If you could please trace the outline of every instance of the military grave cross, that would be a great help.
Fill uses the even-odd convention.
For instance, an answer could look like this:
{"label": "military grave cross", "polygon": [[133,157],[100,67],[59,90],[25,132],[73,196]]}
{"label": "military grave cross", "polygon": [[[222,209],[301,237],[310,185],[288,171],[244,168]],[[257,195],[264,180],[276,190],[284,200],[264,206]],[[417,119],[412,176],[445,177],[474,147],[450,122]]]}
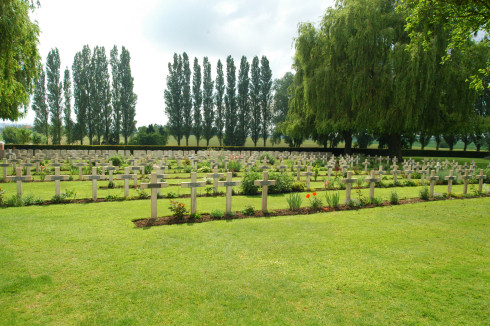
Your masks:
{"label": "military grave cross", "polygon": [[15,181],[17,185],[17,195],[19,198],[22,194],[22,182],[32,181],[32,177],[30,176],[22,176],[22,169],[21,167],[17,167],[15,171],[16,171],[16,176],[11,176],[6,178],[7,181]]}
{"label": "military grave cross", "polygon": [[220,181],[218,182],[219,186],[223,186],[226,187],[226,214],[230,214],[231,213],[232,195],[232,188],[235,186],[240,186],[241,182],[239,181],[232,181],[232,172],[227,172],[227,177],[226,181]]}
{"label": "military grave cross", "polygon": [[143,189],[151,189],[151,218],[156,218],[157,216],[157,207],[158,191],[159,189],[167,187],[169,185],[165,182],[158,182],[158,177],[156,173],[152,171],[150,178],[150,182],[148,183],[142,183],[140,187]]}
{"label": "military grave cross", "polygon": [[268,187],[276,184],[276,180],[268,180],[268,173],[267,171],[263,171],[263,179],[261,180],[255,180],[254,183],[255,186],[261,186],[262,188],[262,211],[267,211],[267,203],[268,191]]}
{"label": "military grave cross", "polygon": [[342,183],[346,183],[346,196],[345,203],[348,204],[351,200],[351,196],[350,198],[351,192],[351,188],[352,184],[356,182],[358,180],[354,178],[352,178],[352,171],[348,171],[347,174],[347,178],[342,179]]}
{"label": "military grave cross", "polygon": [[195,214],[197,210],[197,199],[196,201],[197,193],[197,188],[200,187],[205,187],[206,183],[204,182],[197,182],[197,177],[196,172],[191,172],[191,181],[189,182],[182,182],[181,185],[184,188],[191,188],[191,214]]}
{"label": "military grave cross", "polygon": [[60,186],[60,181],[65,181],[69,180],[69,176],[67,175],[60,175],[60,167],[55,167],[55,175],[50,175],[46,176],[46,179],[49,181],[55,181],[55,194],[56,196],[60,196],[61,195]]}

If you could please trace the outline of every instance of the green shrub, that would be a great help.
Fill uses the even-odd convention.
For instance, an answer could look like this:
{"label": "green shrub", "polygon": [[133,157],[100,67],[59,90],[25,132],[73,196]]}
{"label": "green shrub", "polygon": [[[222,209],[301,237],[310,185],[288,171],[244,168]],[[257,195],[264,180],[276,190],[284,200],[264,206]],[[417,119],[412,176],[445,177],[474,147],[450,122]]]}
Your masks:
{"label": "green shrub", "polygon": [[287,193],[291,192],[292,187],[294,180],[291,176],[285,173],[281,173],[273,172],[269,173],[269,180],[274,180],[276,181],[275,185],[269,186],[268,191],[272,194],[283,193]]}
{"label": "green shrub", "polygon": [[315,211],[320,210],[323,206],[322,200],[318,197],[316,192],[313,192],[312,195],[308,194],[307,193],[306,198],[310,200],[310,207]]}
{"label": "green shrub", "polygon": [[340,200],[339,192],[331,192],[331,194],[327,191],[325,194],[326,199],[327,203],[330,208],[336,208],[339,206]]}
{"label": "green shrub", "polygon": [[118,166],[118,167],[125,163],[125,162],[124,158],[120,155],[114,155],[110,157],[109,156],[109,161],[113,163],[111,164],[114,166]]}
{"label": "green shrub", "polygon": [[420,189],[419,194],[420,199],[427,200],[429,200],[429,188],[427,187],[422,187],[424,188]]}
{"label": "green shrub", "polygon": [[178,194],[174,192],[170,191],[169,191],[166,196],[166,197],[170,199],[171,198],[177,198],[178,196]]}
{"label": "green shrub", "polygon": [[305,184],[301,182],[297,181],[291,185],[291,191],[294,192],[303,192],[305,189]]}
{"label": "green shrub", "polygon": [[399,198],[397,192],[393,190],[392,192],[391,190],[390,199],[390,203],[395,205],[399,204]]}
{"label": "green shrub", "polygon": [[378,197],[374,197],[370,202],[370,203],[375,205],[377,206],[382,205],[383,201],[382,198]]}
{"label": "green shrub", "polygon": [[263,153],[259,156],[259,160],[261,163],[264,159],[266,160],[268,164],[273,165],[275,162],[275,158],[268,152],[264,153]]}
{"label": "green shrub", "polygon": [[182,219],[187,212],[187,209],[186,209],[184,204],[173,200],[170,200],[170,205],[169,209],[173,212],[173,216],[178,219]]}
{"label": "green shrub", "polygon": [[115,183],[112,181],[111,180],[108,184],[108,189],[114,189],[115,187]]}
{"label": "green shrub", "polygon": [[261,175],[257,172],[249,171],[244,174],[241,184],[241,189],[243,194],[246,195],[256,195],[258,192],[259,186],[255,186],[254,183],[255,180],[259,180],[261,179]]}
{"label": "green shrub", "polygon": [[106,196],[106,200],[109,201],[124,201],[125,199],[126,198],[121,196],[110,194]]}
{"label": "green shrub", "polygon": [[218,209],[214,209],[216,210],[211,211],[210,216],[211,218],[216,219],[220,219],[224,218],[224,212]]}
{"label": "green shrub", "polygon": [[290,210],[293,211],[299,210],[300,206],[301,208],[302,200],[302,196],[299,194],[291,193],[287,199],[287,200],[289,207]]}
{"label": "green shrub", "polygon": [[203,217],[202,216],[200,213],[196,212],[197,213],[191,213],[189,217],[192,220],[199,220]]}
{"label": "green shrub", "polygon": [[150,197],[150,195],[144,190],[140,189],[136,189],[137,191],[137,197],[141,199],[146,199]]}
{"label": "green shrub", "polygon": [[199,173],[210,173],[211,171],[210,167],[206,166],[204,166],[197,169],[198,174]]}
{"label": "green shrub", "polygon": [[233,160],[229,162],[228,163],[228,171],[233,172],[240,172],[241,168],[241,163],[238,161]]}
{"label": "green shrub", "polygon": [[242,214],[246,215],[251,216],[255,214],[255,210],[254,210],[253,206],[250,205],[246,206],[242,211],[241,210]]}

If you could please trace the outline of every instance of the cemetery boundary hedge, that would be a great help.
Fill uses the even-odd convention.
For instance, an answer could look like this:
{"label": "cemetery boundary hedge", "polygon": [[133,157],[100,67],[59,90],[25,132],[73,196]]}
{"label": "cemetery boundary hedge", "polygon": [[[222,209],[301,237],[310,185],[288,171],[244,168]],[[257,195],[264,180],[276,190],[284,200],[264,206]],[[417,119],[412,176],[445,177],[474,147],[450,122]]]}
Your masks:
{"label": "cemetery boundary hedge", "polygon": [[[344,148],[331,148],[309,147],[300,148],[282,147],[262,147],[218,146],[209,147],[201,146],[171,146],[149,145],[24,145],[6,144],[5,149],[45,150],[97,150],[101,151],[110,150],[129,150],[131,153],[136,150],[185,150],[189,151],[208,150],[251,151],[261,151],[300,152],[328,152],[337,155],[344,154]],[[413,157],[417,156],[426,157],[454,157],[477,158],[484,158],[490,156],[489,151],[466,151],[430,150],[402,150],[402,155],[408,157]],[[350,153],[369,155],[373,156],[377,155],[388,156],[390,152],[386,149],[365,149],[353,148]]]}

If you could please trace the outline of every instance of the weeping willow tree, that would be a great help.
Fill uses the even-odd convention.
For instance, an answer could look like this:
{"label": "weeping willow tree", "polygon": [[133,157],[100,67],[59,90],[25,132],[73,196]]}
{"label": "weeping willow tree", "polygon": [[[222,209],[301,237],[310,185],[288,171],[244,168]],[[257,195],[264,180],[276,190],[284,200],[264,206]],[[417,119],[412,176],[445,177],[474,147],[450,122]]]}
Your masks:
{"label": "weeping willow tree", "polygon": [[305,137],[310,137],[316,140],[324,140],[334,133],[344,137],[346,152],[350,152],[353,134],[361,131],[385,136],[391,155],[401,157],[402,134],[419,133],[441,133],[447,125],[470,115],[472,111],[469,99],[475,95],[466,87],[462,87],[461,80],[465,80],[465,71],[458,66],[469,64],[462,59],[443,64],[439,61],[447,46],[447,36],[443,29],[433,34],[430,45],[430,51],[415,47],[408,48],[410,40],[405,30],[405,21],[409,11],[395,10],[395,0],[346,0],[337,2],[337,7],[328,9],[318,28],[310,24],[300,24],[295,42],[294,67],[297,71],[293,85],[290,114],[287,119],[286,134],[301,133]]}

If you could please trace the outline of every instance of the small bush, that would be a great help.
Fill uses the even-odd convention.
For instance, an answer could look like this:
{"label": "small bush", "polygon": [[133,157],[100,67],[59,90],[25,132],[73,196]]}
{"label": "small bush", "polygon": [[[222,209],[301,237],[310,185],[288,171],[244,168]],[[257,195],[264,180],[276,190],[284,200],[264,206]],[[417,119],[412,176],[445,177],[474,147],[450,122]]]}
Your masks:
{"label": "small bush", "polygon": [[125,197],[123,197],[116,195],[110,194],[106,196],[106,200],[109,201],[124,201],[125,199]]}
{"label": "small bush", "polygon": [[390,199],[390,203],[395,205],[399,204],[399,198],[397,192],[393,190],[392,192],[391,190]]}
{"label": "small bush", "polygon": [[108,189],[114,189],[115,187],[115,183],[112,181],[108,183]]}
{"label": "small bush", "polygon": [[150,195],[144,190],[140,189],[136,189],[137,191],[137,197],[141,199],[146,199],[150,197]]}
{"label": "small bush", "polygon": [[241,168],[241,163],[239,161],[235,161],[233,160],[229,162],[228,163],[228,171],[233,172],[240,172]]}
{"label": "small bush", "polygon": [[118,167],[125,163],[125,162],[124,158],[120,155],[116,155],[109,157],[109,161],[113,163],[111,164],[114,166],[118,166]]}
{"label": "small bush", "polygon": [[300,194],[297,194],[291,193],[287,199],[288,204],[291,211],[298,211],[301,206],[302,202],[302,198]]}
{"label": "small bush", "polygon": [[170,191],[169,191],[166,196],[168,198],[176,198],[178,197],[177,193]]}
{"label": "small bush", "polygon": [[210,173],[211,171],[210,167],[206,166],[204,166],[198,169],[197,170],[198,173]]}
{"label": "small bush", "polygon": [[321,199],[320,200],[318,196],[317,198],[317,193],[315,192],[313,192],[311,196],[308,194],[307,193],[306,198],[310,200],[310,207],[315,211],[320,210],[323,206]]}
{"label": "small bush", "polygon": [[218,209],[214,209],[216,210],[211,211],[210,216],[211,218],[216,219],[220,219],[224,218],[224,212]]}
{"label": "small bush", "polygon": [[182,219],[187,212],[187,209],[186,209],[184,204],[173,200],[170,200],[170,205],[169,209],[173,212],[173,216],[178,219]]}
{"label": "small bush", "polygon": [[406,186],[412,187],[417,185],[416,184],[415,181],[411,180],[405,180],[404,183],[405,187]]}
{"label": "small bush", "polygon": [[340,200],[339,192],[332,192],[330,195],[328,191],[325,195],[327,203],[330,208],[336,208],[339,206]]}
{"label": "small bush", "polygon": [[351,208],[359,208],[363,206],[363,203],[357,199],[351,199],[348,203],[347,201],[347,206]]}
{"label": "small bush", "polygon": [[191,213],[189,217],[191,218],[189,219],[195,220],[199,220],[203,217],[202,216],[200,213],[196,212],[197,213]]}
{"label": "small bush", "polygon": [[255,180],[261,180],[261,176],[258,172],[254,172],[250,171],[244,174],[241,184],[242,193],[245,195],[256,195],[258,192],[259,186],[255,186],[254,183]]}
{"label": "small bush", "polygon": [[267,162],[267,163],[271,165],[273,165],[275,163],[275,159],[270,153],[266,152],[267,153],[262,153],[259,157],[259,161],[262,162],[265,158]]}
{"label": "small bush", "polygon": [[250,216],[254,215],[255,213],[254,207],[250,205],[246,206],[242,211],[241,210],[242,214]]}
{"label": "small bush", "polygon": [[294,192],[303,192],[305,189],[305,185],[301,182],[297,182],[299,181],[295,182],[291,185],[291,191]]}
{"label": "small bush", "polygon": [[383,201],[380,197],[374,197],[370,202],[375,205],[378,206],[382,205]]}
{"label": "small bush", "polygon": [[420,199],[427,200],[429,200],[429,188],[427,187],[422,187],[424,188],[420,189],[419,194]]}
{"label": "small bush", "polygon": [[292,177],[285,173],[279,173],[273,172],[269,173],[269,180],[274,180],[276,181],[275,185],[269,186],[269,190],[268,188],[269,193],[273,194],[282,193],[287,193],[291,192],[291,189],[294,181]]}

